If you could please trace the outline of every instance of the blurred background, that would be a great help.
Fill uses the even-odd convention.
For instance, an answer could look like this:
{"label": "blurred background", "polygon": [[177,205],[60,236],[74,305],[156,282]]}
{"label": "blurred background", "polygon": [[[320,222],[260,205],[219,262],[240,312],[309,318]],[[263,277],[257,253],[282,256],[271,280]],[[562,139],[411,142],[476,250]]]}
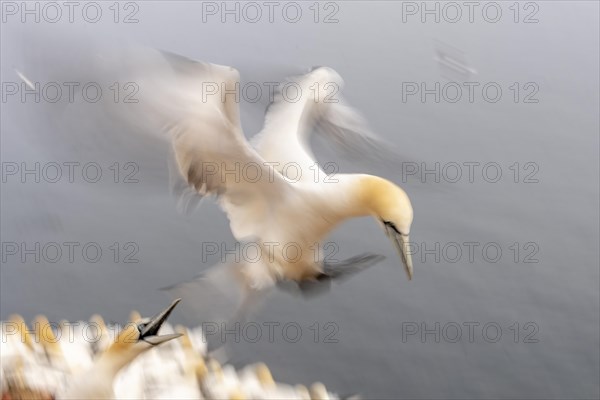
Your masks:
{"label": "blurred background", "polygon": [[[320,380],[337,393],[361,393],[367,398],[598,398],[599,394],[599,72],[599,5],[590,1],[474,2],[473,8],[462,3],[369,1],[276,3],[272,9],[262,3],[151,1],[81,4],[71,12],[61,2],[55,10],[40,3],[2,2],[1,220],[0,319],[17,312],[28,320],[43,312],[51,321],[88,319],[95,312],[111,321],[124,322],[133,308],[147,315],[164,307],[168,295],[158,288],[189,279],[216,263],[235,245],[226,216],[211,199],[189,216],[178,213],[168,189],[167,149],[160,142],[142,141],[119,130],[118,122],[78,117],[78,109],[93,109],[93,86],[83,104],[70,103],[64,82],[89,83],[63,72],[59,101],[47,72],[104,61],[88,57],[90,47],[135,43],[237,68],[247,92],[240,100],[242,122],[247,138],[260,130],[269,100],[268,85],[318,65],[333,67],[345,79],[344,97],[366,117],[374,131],[398,147],[403,164],[390,165],[340,157],[326,142],[315,136],[312,144],[320,164],[334,162],[340,173],[363,172],[383,176],[404,187],[416,211],[410,239],[415,243],[415,278],[409,282],[392,247],[372,218],[357,219],[341,225],[331,237],[331,257],[342,259],[367,251],[385,255],[385,261],[314,299],[304,300],[276,290],[251,321],[262,328],[258,341],[250,330],[227,334],[234,363],[266,362],[280,381],[306,383]],[[116,87],[102,86],[102,94],[123,101],[136,90],[119,81]],[[22,85],[15,68],[45,88],[37,98]],[[171,317],[174,323],[199,324],[181,308]],[[206,253],[206,243],[218,244],[217,254]]]}

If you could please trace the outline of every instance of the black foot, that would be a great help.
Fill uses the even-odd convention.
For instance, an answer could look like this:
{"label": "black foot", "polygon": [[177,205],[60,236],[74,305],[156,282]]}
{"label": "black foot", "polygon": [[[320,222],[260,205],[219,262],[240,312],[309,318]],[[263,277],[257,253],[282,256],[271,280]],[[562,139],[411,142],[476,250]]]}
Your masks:
{"label": "black foot", "polygon": [[369,253],[366,253],[335,263],[323,262],[323,276],[319,276],[318,279],[325,279],[325,277],[334,280],[344,280],[357,273],[363,271],[368,268],[383,260],[385,257],[381,255]]}
{"label": "black foot", "polygon": [[323,263],[323,270],[325,271],[313,279],[304,281],[297,283],[291,281],[279,282],[278,287],[290,293],[299,294],[306,298],[310,298],[330,291],[332,281],[340,282],[365,269],[383,260],[385,257],[381,255],[366,253],[335,263]]}

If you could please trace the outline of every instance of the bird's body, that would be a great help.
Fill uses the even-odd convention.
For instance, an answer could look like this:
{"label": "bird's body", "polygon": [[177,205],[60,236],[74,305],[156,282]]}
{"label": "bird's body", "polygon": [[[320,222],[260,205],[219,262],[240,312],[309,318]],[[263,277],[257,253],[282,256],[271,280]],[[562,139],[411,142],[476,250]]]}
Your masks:
{"label": "bird's body", "polygon": [[254,242],[260,245],[262,252],[261,260],[270,271],[270,275],[278,279],[287,279],[297,281],[312,279],[323,273],[323,257],[322,242],[337,225],[350,218],[364,216],[377,215],[377,203],[371,196],[379,190],[392,190],[391,185],[384,180],[373,176],[353,174],[338,174],[335,182],[320,183],[302,182],[295,183],[287,196],[269,207],[269,220],[263,221],[260,228],[254,227]]}

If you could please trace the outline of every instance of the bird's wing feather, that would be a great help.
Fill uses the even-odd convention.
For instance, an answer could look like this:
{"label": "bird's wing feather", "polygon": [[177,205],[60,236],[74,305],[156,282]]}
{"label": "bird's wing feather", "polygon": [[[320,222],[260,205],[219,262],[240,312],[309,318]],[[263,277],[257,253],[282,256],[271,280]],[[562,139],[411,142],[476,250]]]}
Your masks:
{"label": "bird's wing feather", "polygon": [[267,108],[263,129],[253,137],[251,142],[261,156],[270,162],[277,163],[276,169],[285,175],[290,164],[298,164],[302,170],[302,178],[305,179],[310,176],[309,167],[315,164],[315,159],[308,142],[309,134],[306,130],[310,129],[314,119],[313,115],[315,103],[310,101],[310,76],[306,75],[298,77],[291,77],[275,92],[272,103]]}
{"label": "bird's wing feather", "polygon": [[[251,141],[264,160],[280,163],[277,167],[278,171],[285,175],[296,174],[295,168],[284,168],[293,164],[302,167],[302,180],[307,181],[315,177],[315,170],[318,166],[310,146],[310,134],[315,130],[333,142],[347,155],[354,156],[358,155],[380,159],[383,152],[388,152],[391,146],[373,132],[359,112],[346,104],[340,93],[344,83],[341,77],[332,68],[320,67],[302,76],[290,78],[274,96],[274,100],[267,109],[264,127]],[[294,179],[294,175],[287,178]]]}
{"label": "bird's wing feather", "polygon": [[234,96],[223,94],[239,85],[239,73],[231,67],[198,62],[170,53],[157,52],[143,58],[145,62],[143,67],[134,67],[134,77],[140,88],[139,103],[127,108],[126,119],[134,119],[146,129],[157,130],[170,140],[175,158],[171,169],[178,171],[180,177],[172,180],[178,184],[174,189],[189,199],[190,187],[201,195],[211,194],[219,196],[219,203],[228,215],[234,236],[239,240],[257,235],[263,225],[269,222],[272,208],[280,205],[292,189],[291,185],[265,162],[248,143],[242,132],[239,117],[239,106]]}

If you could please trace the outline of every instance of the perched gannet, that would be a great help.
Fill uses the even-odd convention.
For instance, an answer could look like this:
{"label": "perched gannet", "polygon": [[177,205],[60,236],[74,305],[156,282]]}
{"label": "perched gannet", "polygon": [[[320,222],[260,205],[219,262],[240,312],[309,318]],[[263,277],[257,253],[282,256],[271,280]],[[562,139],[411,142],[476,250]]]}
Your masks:
{"label": "perched gannet", "polygon": [[180,334],[157,335],[159,330],[179,301],[179,299],[173,302],[169,307],[146,322],[142,321],[137,324],[129,324],[118,334],[114,342],[98,359],[90,369],[73,377],[70,383],[64,391],[57,393],[56,399],[112,399],[116,397],[113,388],[113,382],[118,372],[132,361],[139,355],[155,346],[181,336]]}
{"label": "perched gannet", "polygon": [[[139,314],[134,314],[130,320],[134,322],[113,336],[118,327],[113,325],[102,330],[102,335],[115,338],[105,351],[97,350],[97,358],[88,371],[73,373],[63,370],[63,358],[82,358],[72,351],[62,352],[62,348],[52,347],[58,342],[78,342],[89,347],[84,356],[91,354],[93,344],[85,337],[56,334],[45,328],[49,322],[43,315],[35,319],[34,329],[30,329],[21,317],[15,315],[11,321],[2,322],[3,336],[0,364],[1,380],[0,392],[3,399],[18,399],[22,398],[46,400],[59,398],[176,399],[291,399],[340,398],[334,393],[329,392],[322,384],[312,385],[310,391],[303,385],[293,386],[275,381],[268,367],[262,363],[249,365],[237,371],[230,365],[222,365],[213,358],[206,359],[204,336],[199,326],[191,330],[177,325],[173,331],[182,334],[181,340],[166,342],[169,325],[165,322],[161,328],[161,336],[155,337],[152,331],[158,329],[159,322],[152,322],[166,319],[168,315],[162,314],[151,319],[142,319]],[[162,341],[163,345],[154,347],[149,351],[142,350],[135,356],[144,340],[153,343]],[[92,316],[90,323],[101,321],[100,316]],[[122,363],[126,364],[115,377],[115,371]],[[45,351],[58,356],[49,360]],[[66,365],[77,365],[69,360],[65,360]],[[128,364],[125,358],[135,357]]]}
{"label": "perched gannet", "polygon": [[[206,368],[204,361],[204,353],[195,349],[190,341],[188,329],[176,327],[175,332],[182,334],[180,340],[171,342],[139,357],[129,366],[125,372],[118,377],[115,388],[118,398],[129,399],[199,399],[203,397],[200,390],[200,381]],[[132,377],[137,384],[132,384]]]}
{"label": "perched gannet", "polygon": [[28,398],[51,398],[51,394],[63,386],[67,375],[63,364],[56,363],[56,359],[60,357],[53,333],[44,328],[47,321],[45,317],[39,316],[35,319],[32,330],[29,328],[22,317],[18,315],[12,315],[8,321],[2,324],[2,332],[3,338],[0,349],[2,376],[2,383],[0,387],[0,391],[7,399]]}
{"label": "perched gannet", "polygon": [[[85,342],[77,340],[60,340],[59,343],[64,359],[66,366],[66,370],[71,373],[78,373],[87,370],[92,366],[93,362],[95,342],[91,342],[91,346]],[[66,333],[62,336],[71,336],[80,338],[86,336],[85,329],[89,326],[82,321],[72,324],[64,320],[60,322],[59,327],[60,331]]]}
{"label": "perched gannet", "polygon": [[302,385],[298,385],[294,386],[275,382],[269,368],[263,363],[259,363],[245,367],[239,374],[241,385],[241,390],[248,398],[289,399],[299,399],[310,400],[308,389]]}
{"label": "perched gannet", "polygon": [[[108,328],[103,318],[99,314],[95,314],[90,317],[90,324],[96,328],[97,332],[98,340],[92,342],[92,349],[94,352],[94,354],[101,353],[104,351],[115,341],[117,332]],[[135,320],[130,318],[128,322],[134,323],[138,323],[142,319],[141,316]]]}

